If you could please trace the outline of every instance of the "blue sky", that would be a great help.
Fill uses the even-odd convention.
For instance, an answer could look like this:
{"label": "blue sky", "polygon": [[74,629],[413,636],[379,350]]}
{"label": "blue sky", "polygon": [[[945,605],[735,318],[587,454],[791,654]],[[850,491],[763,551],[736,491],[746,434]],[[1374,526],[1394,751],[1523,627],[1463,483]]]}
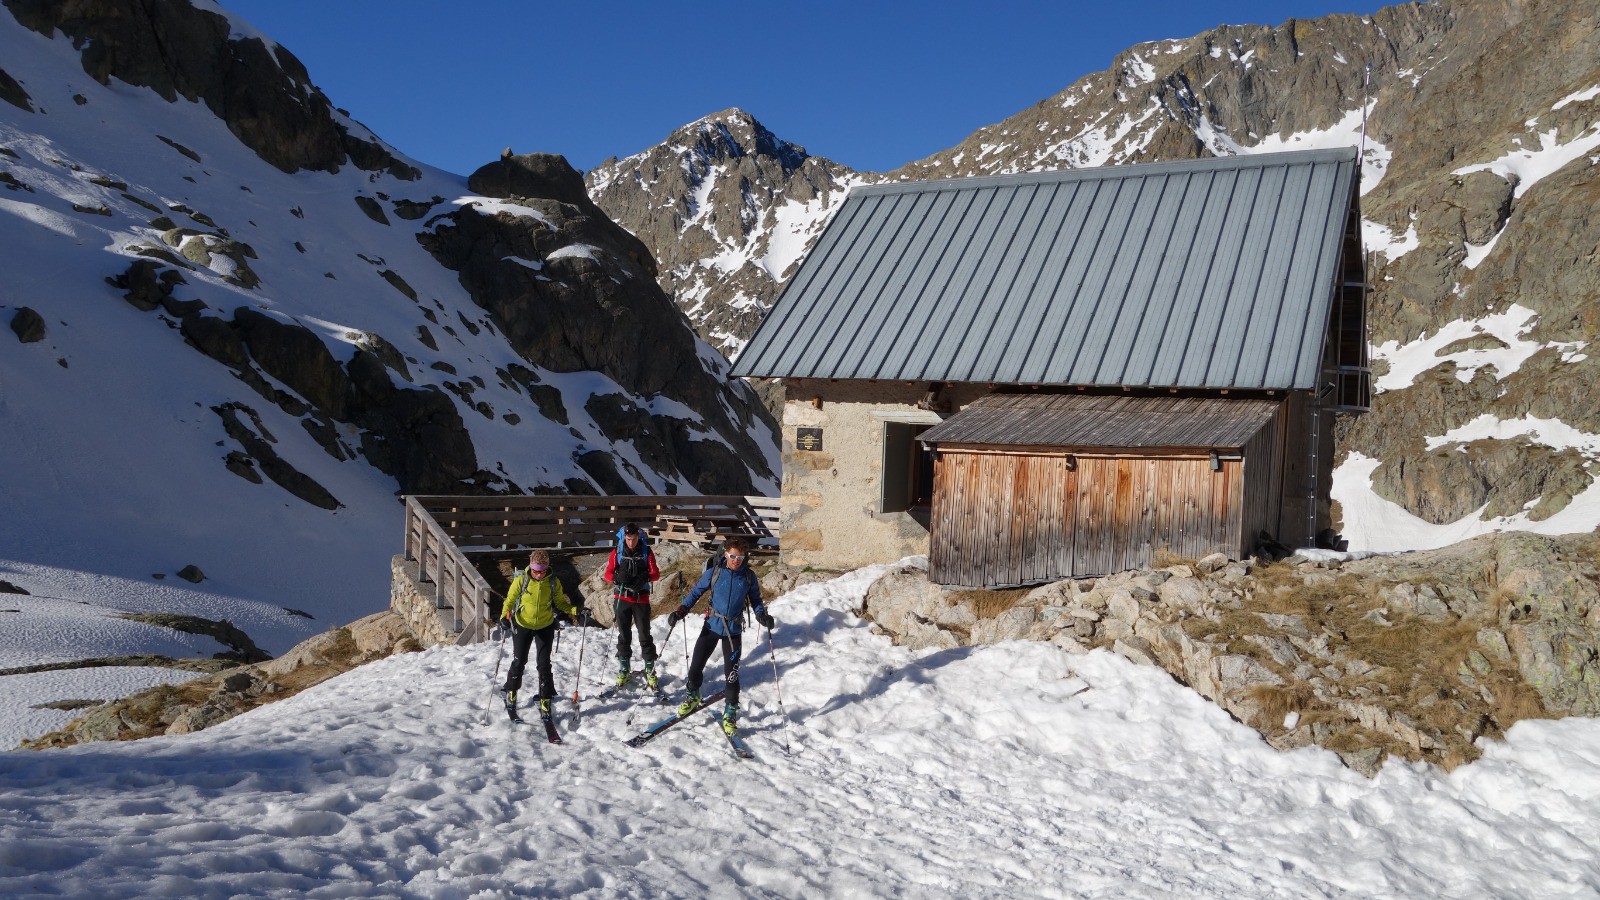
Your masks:
{"label": "blue sky", "polygon": [[408,156],[465,175],[511,146],[517,152],[559,152],[580,169],[647,149],[681,125],[730,106],[743,107],[780,137],[859,170],[884,171],[951,146],[970,134],[1059,91],[1084,74],[1105,68],[1117,52],[1139,42],[1192,35],[1222,24],[1279,24],[1290,17],[1311,18],[1339,12],[1371,13],[1384,4],[1352,5],[1355,0],[1206,0],[1131,2],[872,3],[819,0],[807,3],[562,3],[543,0],[221,0],[300,58],[329,98]]}

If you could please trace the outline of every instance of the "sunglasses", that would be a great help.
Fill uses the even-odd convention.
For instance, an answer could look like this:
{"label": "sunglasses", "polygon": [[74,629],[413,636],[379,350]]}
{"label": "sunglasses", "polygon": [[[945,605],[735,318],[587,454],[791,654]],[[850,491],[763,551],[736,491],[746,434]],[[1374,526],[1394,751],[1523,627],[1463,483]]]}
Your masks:
{"label": "sunglasses", "polygon": [[530,564],[529,571],[533,573],[540,574],[548,571],[548,566],[539,565],[537,564]]}
{"label": "sunglasses", "polygon": [[725,558],[729,560],[741,560],[745,558],[745,554],[725,554]]}

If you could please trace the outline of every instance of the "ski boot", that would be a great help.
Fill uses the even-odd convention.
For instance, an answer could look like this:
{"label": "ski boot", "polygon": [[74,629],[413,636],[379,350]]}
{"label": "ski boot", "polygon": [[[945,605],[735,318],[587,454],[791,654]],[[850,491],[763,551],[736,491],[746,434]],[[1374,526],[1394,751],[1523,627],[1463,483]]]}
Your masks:
{"label": "ski boot", "polygon": [[550,698],[541,698],[538,703],[539,713],[541,719],[548,721],[553,718],[552,701]]}
{"label": "ski boot", "polygon": [[677,707],[676,712],[679,717],[686,716],[698,709],[704,704],[698,692],[691,691],[687,693],[686,700]]}
{"label": "ski boot", "polygon": [[616,677],[615,682],[616,686],[620,687],[624,686],[629,682],[631,673],[631,663],[630,659],[623,657],[618,657],[619,671]]}
{"label": "ski boot", "polygon": [[646,683],[650,689],[654,691],[659,689],[659,684],[657,676],[655,672],[655,664],[653,660],[645,662],[644,667],[644,676]]}
{"label": "ski boot", "polygon": [[725,705],[722,717],[722,729],[726,735],[731,736],[735,735],[738,713],[738,707],[734,704],[730,703]]}
{"label": "ski boot", "polygon": [[517,692],[513,690],[505,692],[504,705],[508,716],[514,721],[519,719],[517,708]]}

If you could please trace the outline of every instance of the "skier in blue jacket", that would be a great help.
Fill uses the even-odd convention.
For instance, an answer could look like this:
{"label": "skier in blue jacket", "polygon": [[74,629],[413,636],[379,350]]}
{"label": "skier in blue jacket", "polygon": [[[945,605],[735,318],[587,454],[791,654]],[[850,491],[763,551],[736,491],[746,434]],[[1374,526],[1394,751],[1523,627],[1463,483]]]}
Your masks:
{"label": "skier in blue jacket", "polygon": [[725,706],[723,716],[723,730],[731,735],[736,727],[739,692],[739,663],[742,652],[742,620],[747,606],[754,611],[756,620],[770,631],[774,621],[762,602],[759,581],[744,563],[750,546],[743,537],[731,537],[724,544],[725,566],[713,566],[706,571],[685,598],[680,607],[669,615],[669,623],[675,625],[685,617],[702,595],[709,595],[709,608],[701,631],[696,641],[686,679],[687,698],[677,709],[678,715],[686,715],[704,705],[699,692],[703,678],[703,670],[715,645],[721,642],[725,666]]}

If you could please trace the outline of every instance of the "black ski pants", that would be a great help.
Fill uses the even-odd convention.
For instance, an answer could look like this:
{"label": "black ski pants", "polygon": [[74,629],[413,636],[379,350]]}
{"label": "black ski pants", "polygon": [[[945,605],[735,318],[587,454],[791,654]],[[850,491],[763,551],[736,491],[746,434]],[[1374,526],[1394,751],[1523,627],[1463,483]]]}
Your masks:
{"label": "black ski pants", "polygon": [[537,644],[536,664],[539,683],[539,699],[553,699],[555,695],[551,662],[552,645],[557,626],[553,621],[549,626],[535,630],[514,625],[512,635],[514,658],[504,686],[508,692],[519,691],[523,682],[523,675],[531,645]]}
{"label": "black ski pants", "polygon": [[719,635],[706,624],[702,629],[695,643],[685,685],[689,693],[698,694],[703,680],[703,671],[714,646],[721,642],[723,651],[725,671],[726,704],[737,707],[739,698],[739,669],[742,652],[742,635],[737,633],[727,636]]}
{"label": "black ski pants", "polygon": [[646,602],[629,602],[620,595],[616,596],[614,604],[618,631],[617,648],[617,656],[619,660],[631,660],[632,632],[637,629],[639,637],[639,644],[644,662],[651,665],[657,658],[657,651],[651,632],[649,594],[643,594],[642,599]]}

